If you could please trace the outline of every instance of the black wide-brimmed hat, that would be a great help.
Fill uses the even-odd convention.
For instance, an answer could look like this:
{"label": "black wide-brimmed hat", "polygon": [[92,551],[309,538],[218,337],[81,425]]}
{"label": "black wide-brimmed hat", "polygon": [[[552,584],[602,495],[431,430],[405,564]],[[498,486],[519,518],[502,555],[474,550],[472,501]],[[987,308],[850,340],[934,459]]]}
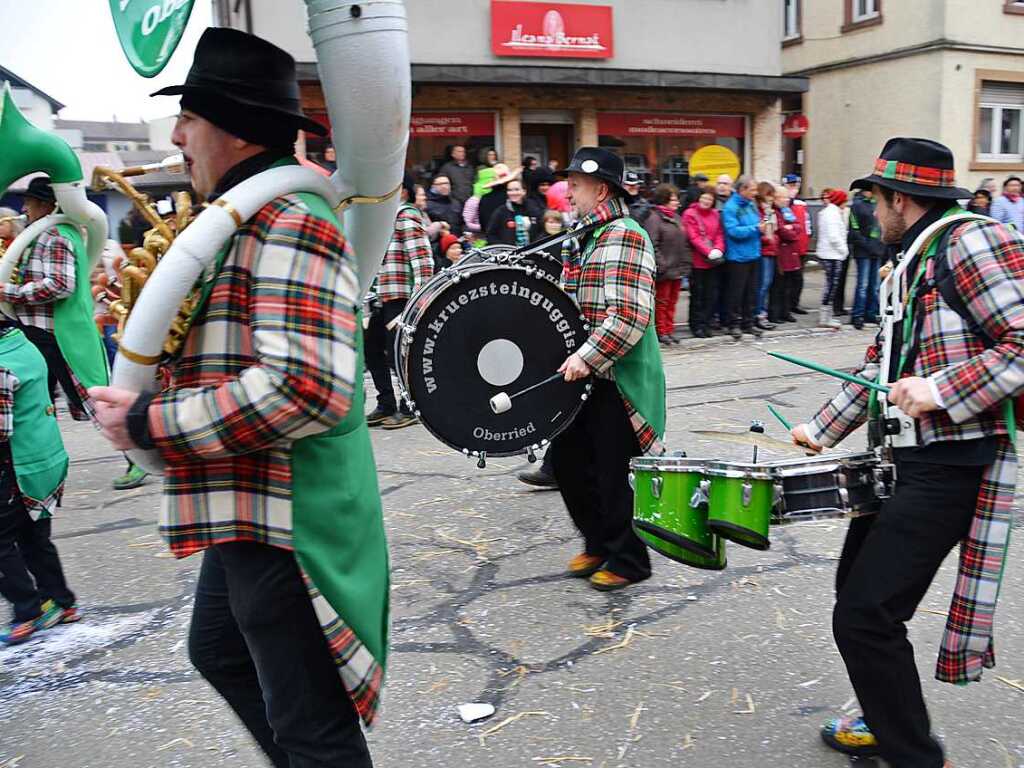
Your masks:
{"label": "black wide-brimmed hat", "polygon": [[57,201],[49,178],[44,176],[38,176],[30,180],[26,190],[23,194],[23,197],[30,197],[45,202],[53,203]]}
{"label": "black wide-brimmed hat", "polygon": [[328,135],[326,127],[307,117],[302,112],[294,58],[284,50],[261,38],[234,29],[213,27],[206,29],[197,44],[193,63],[183,85],[164,87],[150,96],[193,94],[227,100],[243,106],[267,111],[283,118],[290,118],[295,127],[322,136]]}
{"label": "black wide-brimmed hat", "polygon": [[623,192],[625,170],[622,158],[614,153],[598,147],[581,147],[575,153],[568,167],[555,172],[555,176],[566,177],[571,173],[579,173],[591,176],[612,184],[619,193]]}
{"label": "black wide-brimmed hat", "polygon": [[870,190],[873,185],[916,196],[944,199],[966,199],[972,197],[971,191],[955,186],[954,158],[951,150],[943,144],[928,139],[896,137],[887,142],[875,164],[874,173],[851,183],[850,189]]}

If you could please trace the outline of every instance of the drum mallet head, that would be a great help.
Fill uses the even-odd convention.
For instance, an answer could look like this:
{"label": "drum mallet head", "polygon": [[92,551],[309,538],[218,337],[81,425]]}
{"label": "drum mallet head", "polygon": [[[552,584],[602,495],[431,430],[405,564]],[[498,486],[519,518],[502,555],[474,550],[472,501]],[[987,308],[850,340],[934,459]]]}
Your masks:
{"label": "drum mallet head", "polygon": [[510,395],[505,392],[500,392],[489,400],[490,407],[495,414],[501,414],[510,410],[512,406],[512,400],[533,390],[547,384],[564,378],[562,372],[556,372],[547,378],[528,387],[516,393]]}

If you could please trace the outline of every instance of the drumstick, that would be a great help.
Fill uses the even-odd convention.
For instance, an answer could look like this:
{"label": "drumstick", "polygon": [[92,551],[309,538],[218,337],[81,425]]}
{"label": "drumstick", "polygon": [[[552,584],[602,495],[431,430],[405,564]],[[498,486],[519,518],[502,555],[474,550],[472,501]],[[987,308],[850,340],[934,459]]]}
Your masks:
{"label": "drumstick", "polygon": [[499,393],[490,399],[489,403],[492,410],[495,414],[499,414],[504,413],[511,409],[512,400],[533,390],[557,380],[565,377],[562,372],[556,372],[556,373],[516,393],[510,395],[504,392]]}
{"label": "drumstick", "polygon": [[779,412],[770,404],[766,404],[768,409],[777,420],[788,430],[792,431],[792,424]]}
{"label": "drumstick", "polygon": [[855,375],[847,373],[782,353],[774,352],[767,352],[768,355],[839,379],[864,386],[884,394],[889,394],[890,388]]}

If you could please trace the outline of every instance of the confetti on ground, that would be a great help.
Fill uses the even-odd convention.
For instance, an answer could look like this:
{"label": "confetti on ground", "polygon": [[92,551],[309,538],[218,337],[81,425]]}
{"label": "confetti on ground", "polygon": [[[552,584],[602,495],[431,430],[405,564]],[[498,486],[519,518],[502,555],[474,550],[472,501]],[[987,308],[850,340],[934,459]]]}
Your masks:
{"label": "confetti on ground", "polygon": [[22,754],[0,764],[0,768],[17,768],[22,760],[26,757]]}
{"label": "confetti on ground", "polygon": [[685,750],[691,748],[695,746],[695,741],[689,733],[688,733],[681,744],[681,749]]}
{"label": "confetti on ground", "polygon": [[1006,746],[996,739],[990,737],[989,741],[995,744],[1000,750],[1004,756],[1006,768],[1014,768],[1016,762],[1012,754]]}
{"label": "confetti on ground", "polygon": [[642,712],[646,711],[647,707],[644,707],[642,700],[636,707],[630,718],[630,731],[636,730],[640,717]]}
{"label": "confetti on ground", "polygon": [[186,738],[180,737],[155,748],[158,751],[163,751],[172,747],[180,744],[190,748],[194,746],[193,742]]}
{"label": "confetti on ground", "polygon": [[707,690],[697,699],[695,703],[701,703],[709,698],[716,691],[712,690]]}
{"label": "confetti on ground", "polygon": [[754,714],[756,710],[753,698],[750,694],[746,694],[746,698],[748,706],[746,710],[738,710],[734,711],[734,714]]}
{"label": "confetti on ground", "polygon": [[999,676],[995,676],[996,680],[1021,692],[1024,692],[1024,680],[1012,680]]}
{"label": "confetti on ground", "polygon": [[593,655],[597,655],[608,652],[628,647],[635,633],[633,626],[630,626],[627,630],[624,637],[620,642],[595,651]]}
{"label": "confetti on ground", "polygon": [[593,763],[593,758],[580,756],[556,756],[554,757],[533,757],[533,761],[544,765],[555,766],[565,762],[588,763]]}
{"label": "confetti on ground", "polygon": [[807,688],[816,684],[820,682],[824,678],[815,678],[817,679],[810,680],[799,684],[799,687]]}
{"label": "confetti on ground", "polygon": [[487,737],[494,734],[508,725],[526,717],[541,716],[550,717],[549,713],[545,711],[524,711],[508,717],[484,731],[479,735],[480,743],[483,746]]}

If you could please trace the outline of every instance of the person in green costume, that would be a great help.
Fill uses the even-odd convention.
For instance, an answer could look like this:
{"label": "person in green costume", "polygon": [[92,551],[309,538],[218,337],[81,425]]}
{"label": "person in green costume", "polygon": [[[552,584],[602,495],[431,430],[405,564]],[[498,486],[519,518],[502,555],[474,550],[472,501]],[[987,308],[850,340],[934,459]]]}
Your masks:
{"label": "person in green costume", "polygon": [[629,458],[644,453],[661,453],[665,422],[665,379],[654,323],[654,249],[644,228],[628,216],[623,189],[624,168],[622,158],[601,148],[581,147],[567,168],[555,175],[568,176],[570,201],[587,233],[580,238],[581,257],[575,289],[577,302],[591,329],[589,338],[559,367],[567,382],[593,376],[593,389],[573,423],[552,442],[552,464],[562,497],[574,522],[584,538],[584,551],[569,562],[568,573],[574,577],[588,577],[593,588],[604,591],[620,589],[650,577],[651,567],[646,547],[632,530],[633,493],[628,484]]}
{"label": "person in green costume", "polygon": [[[152,396],[107,387],[92,390],[103,431],[117,449],[155,448],[166,462],[160,530],[177,558],[203,551],[189,640],[190,660],[236,712],[274,766],[371,766],[371,759],[360,725],[375,720],[384,673],[388,638],[388,563],[379,490],[364,409],[361,304],[354,256],[326,199],[300,192],[273,199],[233,233],[202,280],[199,304],[179,357],[171,363],[170,388]],[[294,143],[300,128],[323,136],[324,128],[301,114],[293,57],[265,40],[232,29],[210,28],[201,37],[185,85],[162,89],[157,95],[181,94],[181,111],[171,138],[184,155],[195,191],[211,203],[235,185],[271,168],[295,164]]]}
{"label": "person in green costume", "polygon": [[11,321],[1,320],[0,325],[0,594],[12,604],[13,619],[9,628],[0,632],[0,642],[11,646],[25,642],[37,631],[80,619],[75,596],[68,587],[58,553],[51,540],[51,517],[62,497],[68,462],[47,387],[47,365],[41,354]]}

